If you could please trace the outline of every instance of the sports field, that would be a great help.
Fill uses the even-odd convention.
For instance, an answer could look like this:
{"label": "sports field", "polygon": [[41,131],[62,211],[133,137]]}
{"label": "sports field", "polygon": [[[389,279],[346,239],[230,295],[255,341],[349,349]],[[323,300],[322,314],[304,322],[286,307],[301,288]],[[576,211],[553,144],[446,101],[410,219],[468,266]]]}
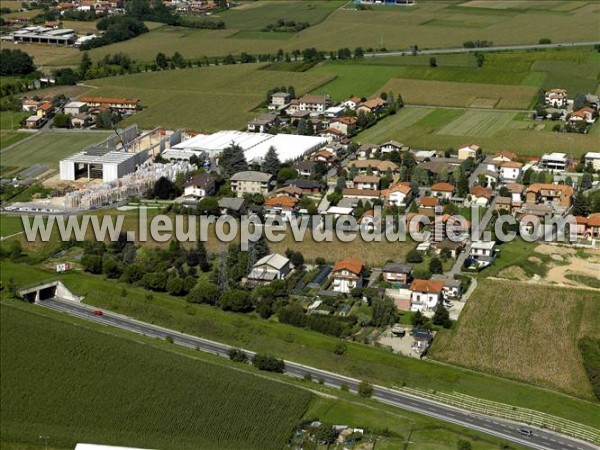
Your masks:
{"label": "sports field", "polygon": [[136,447],[173,449],[224,448],[282,449],[310,403],[312,396],[309,392],[223,367],[183,357],[168,351],[159,349],[3,305],[0,313],[2,337],[1,418],[2,441],[39,445],[39,435],[49,435],[53,447],[73,448],[78,441]]}
{"label": "sports field", "polygon": [[380,143],[393,139],[415,148],[444,150],[450,148],[456,149],[470,142],[475,142],[487,152],[509,150],[521,155],[539,156],[546,152],[572,150],[574,158],[590,151],[597,151],[598,147],[597,134],[584,135],[569,133],[558,133],[548,130],[543,123],[528,120],[523,113],[455,108],[451,109],[431,107],[406,106],[395,115],[383,119],[380,123],[357,136],[356,141],[364,143]]}
{"label": "sports field", "polygon": [[102,141],[110,132],[68,132],[50,131],[52,132],[37,133],[30,138],[10,148],[0,152],[0,156],[3,168],[14,170],[27,168],[34,164],[43,164],[47,165],[49,169],[58,169],[59,160],[69,155],[78,151],[91,144]]}
{"label": "sports field", "polygon": [[[597,41],[597,15],[600,10],[600,3],[591,0],[572,2],[564,0],[548,6],[548,10],[541,9],[535,0],[520,2],[513,7],[501,9],[488,7],[486,3],[465,5],[455,0],[440,1],[422,1],[411,7],[373,5],[370,10],[358,11],[352,5],[337,1],[285,2],[262,1],[246,3],[230,11],[214,15],[213,19],[224,20],[227,25],[227,30],[197,30],[169,27],[162,27],[131,40],[92,50],[90,55],[98,60],[108,53],[125,52],[138,61],[151,61],[159,51],[169,55],[178,50],[184,57],[221,56],[231,53],[273,53],[280,49],[287,51],[312,47],[328,51],[346,47],[353,49],[358,46],[376,49],[384,47],[390,50],[404,50],[415,44],[423,48],[461,47],[468,40],[489,40],[498,45],[513,44],[535,44],[542,38],[549,38],[554,42]],[[311,22],[311,27],[290,36],[287,32],[278,38],[266,38],[259,31],[264,25],[280,18]],[[78,57],[75,52],[61,62],[75,64]]]}
{"label": "sports field", "polygon": [[600,302],[597,292],[537,285],[510,281],[488,280],[481,282],[462,312],[456,330],[438,333],[430,354],[433,358],[498,375],[544,386],[578,396],[593,399],[589,381],[585,373],[577,346],[578,339],[585,337],[600,338],[600,329],[596,326],[600,320]]}
{"label": "sports field", "polygon": [[266,93],[270,88],[293,85],[298,95],[316,88],[332,79],[332,75],[312,73],[292,73],[262,70],[265,64],[246,64],[244,65],[210,67],[138,74],[89,81],[100,88],[94,91],[94,95],[133,97],[140,98],[144,109],[128,119],[125,123],[136,123],[140,126],[149,128],[159,126],[174,128],[186,128],[201,132],[211,132],[223,129],[242,129],[247,122],[259,114],[250,111],[266,100]]}

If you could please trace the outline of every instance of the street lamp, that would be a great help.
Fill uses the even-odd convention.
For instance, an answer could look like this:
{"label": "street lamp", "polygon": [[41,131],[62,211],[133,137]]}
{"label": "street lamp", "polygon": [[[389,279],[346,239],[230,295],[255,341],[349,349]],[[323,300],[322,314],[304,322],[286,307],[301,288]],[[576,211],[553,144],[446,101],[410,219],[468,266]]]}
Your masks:
{"label": "street lamp", "polygon": [[48,441],[50,437],[47,435],[41,435],[40,434],[39,439],[43,439],[45,443],[45,449],[47,450],[48,448]]}

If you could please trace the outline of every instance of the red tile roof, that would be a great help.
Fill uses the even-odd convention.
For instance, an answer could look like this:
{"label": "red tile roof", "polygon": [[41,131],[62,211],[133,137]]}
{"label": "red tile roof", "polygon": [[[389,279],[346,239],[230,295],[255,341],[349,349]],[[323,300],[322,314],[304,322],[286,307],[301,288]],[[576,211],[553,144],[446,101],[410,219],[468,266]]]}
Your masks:
{"label": "red tile roof", "polygon": [[440,293],[442,290],[445,284],[443,280],[429,280],[415,279],[410,286],[410,290],[414,292],[433,293]]}
{"label": "red tile roof", "polygon": [[358,275],[361,273],[364,267],[364,263],[360,260],[352,258],[349,258],[344,260],[338,261],[334,264],[333,272],[335,272],[343,270],[347,270],[352,273]]}
{"label": "red tile roof", "polygon": [[455,190],[456,189],[454,185],[450,184],[450,183],[441,182],[433,185],[431,188],[432,191],[450,192],[454,192]]}

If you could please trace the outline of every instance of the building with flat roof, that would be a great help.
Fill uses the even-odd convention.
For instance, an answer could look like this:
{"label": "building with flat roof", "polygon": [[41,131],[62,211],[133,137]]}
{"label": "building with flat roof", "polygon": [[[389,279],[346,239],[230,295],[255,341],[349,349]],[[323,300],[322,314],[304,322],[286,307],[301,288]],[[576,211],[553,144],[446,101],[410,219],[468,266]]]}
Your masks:
{"label": "building with flat roof", "polygon": [[137,125],[133,125],[127,128],[97,144],[88,147],[60,161],[60,180],[74,181],[81,178],[89,180],[101,178],[104,183],[113,181],[133,172],[142,164],[152,156],[156,155],[169,144],[177,140],[178,132],[168,137],[162,134],[160,128],[138,135]]}
{"label": "building with flat roof", "polygon": [[548,154],[544,154],[541,158],[538,164],[538,168],[541,170],[546,170],[556,172],[561,172],[565,171],[568,165],[568,159],[566,153],[559,153],[556,152]]}
{"label": "building with flat roof", "polygon": [[600,152],[589,152],[584,155],[584,160],[586,165],[591,163],[594,169],[595,170],[600,170]]}
{"label": "building with flat roof", "polygon": [[58,45],[71,45],[75,42],[76,38],[75,30],[72,29],[62,28],[57,29],[43,26],[32,26],[22,28],[7,35],[2,37],[3,40],[11,41],[15,43],[32,43]]}
{"label": "building with flat roof", "polygon": [[168,155],[169,159],[175,157],[175,151],[180,150],[193,153],[199,156],[205,155],[212,158],[218,157],[224,149],[233,144],[239,146],[242,150],[248,163],[261,163],[270,147],[273,146],[276,150],[279,158],[282,162],[295,160],[320,148],[327,143],[326,139],[321,137],[281,134],[273,135],[264,133],[233,131],[221,131],[208,135],[201,134],[174,146]]}

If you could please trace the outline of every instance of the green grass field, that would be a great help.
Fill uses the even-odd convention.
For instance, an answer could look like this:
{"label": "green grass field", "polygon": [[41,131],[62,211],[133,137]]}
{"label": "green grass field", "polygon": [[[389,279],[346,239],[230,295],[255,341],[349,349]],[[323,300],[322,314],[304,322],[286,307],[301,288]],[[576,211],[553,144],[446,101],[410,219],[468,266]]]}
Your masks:
{"label": "green grass field", "polygon": [[329,81],[332,75],[309,73],[284,73],[275,71],[261,70],[265,65],[253,64],[231,66],[205,67],[201,68],[147,73],[108,78],[89,81],[100,88],[94,91],[94,95],[108,95],[140,98],[145,109],[129,118],[126,123],[136,123],[142,127],[163,126],[173,128],[186,128],[198,131],[209,132],[225,129],[243,129],[247,121],[259,115],[250,111],[266,100],[266,92],[273,87],[284,85],[293,85],[298,94],[309,91]]}
{"label": "green grass field", "polygon": [[[554,42],[597,41],[597,16],[600,5],[592,0],[577,2],[578,8],[571,8],[570,2],[563,0],[559,7],[546,11],[534,6],[539,2],[533,1],[521,2],[513,8],[504,10],[486,7],[482,4],[476,7],[463,5],[455,0],[420,2],[410,7],[388,6],[374,6],[368,11],[357,11],[350,6],[339,8],[344,2],[332,1],[298,2],[278,2],[262,1],[244,4],[240,7],[215,15],[214,19],[223,19],[229,27],[225,30],[197,30],[169,27],[158,28],[135,39],[92,50],[91,54],[94,59],[101,59],[106,53],[126,52],[139,61],[152,61],[158,51],[168,54],[178,51],[186,57],[219,56],[243,51],[253,53],[274,53],[280,48],[286,51],[314,47],[328,51],[346,47],[378,48],[382,46],[390,50],[405,50],[412,44],[422,48],[460,47],[468,40],[487,40],[499,45],[537,43],[540,38],[549,38]],[[244,35],[243,45],[235,36],[240,31],[257,31],[270,22],[280,18],[308,21],[314,25],[292,36],[283,36],[279,39],[267,39],[258,34]],[[75,51],[61,59],[58,55],[51,64],[69,63],[76,64],[80,57]]]}
{"label": "green grass field", "polygon": [[308,406],[312,396],[309,392],[225,368],[197,361],[144,345],[2,305],[0,309],[2,363],[1,392],[2,396],[1,417],[2,441],[39,444],[39,435],[51,436],[51,445],[72,448],[78,441],[163,449],[235,448],[278,449],[283,447]]}
{"label": "green grass field", "polygon": [[[106,308],[144,320],[193,334],[261,352],[265,352],[329,370],[387,385],[400,385],[405,382],[409,387],[419,387],[447,391],[457,391],[474,396],[535,409],[591,425],[597,425],[595,416],[585,401],[528,385],[435,363],[395,355],[387,350],[347,341],[347,353],[342,356],[333,355],[333,350],[339,340],[321,334],[271,321],[266,321],[255,316],[230,313],[205,305],[192,305],[164,294],[154,293],[151,302],[147,298],[147,290],[80,273],[71,273],[60,278],[77,294],[85,296],[87,303]],[[29,265],[15,264],[4,260],[2,264],[1,279],[6,284],[11,278],[20,286],[55,276],[54,272],[42,270]],[[124,287],[128,292],[127,298],[120,295]]]}
{"label": "green grass field", "polygon": [[600,338],[600,329],[596,326],[600,318],[600,304],[597,293],[573,288],[566,289],[549,286],[531,285],[509,281],[483,280],[479,285],[470,300],[465,306],[455,330],[441,332],[433,343],[431,354],[433,358],[506,377],[522,380],[560,390],[570,394],[594,399],[589,381],[585,373],[577,347],[577,340],[583,337]]}
{"label": "green grass field", "polygon": [[[18,133],[14,131],[20,127],[20,121],[29,115],[28,113],[19,111],[18,112],[10,111],[2,111],[0,114],[0,150],[11,145],[28,136],[28,133]],[[0,163],[3,167],[6,164]],[[5,81],[4,76],[1,81]],[[4,171],[1,168],[0,171]]]}
{"label": "green grass field", "polygon": [[[364,143],[380,143],[392,139],[397,140],[414,148],[422,148],[444,150],[451,147],[455,149],[469,142],[475,142],[487,152],[509,150],[521,155],[539,156],[544,153],[572,149],[575,157],[598,149],[597,135],[593,133],[589,135],[556,133],[549,130],[542,124],[525,119],[517,113],[501,111],[431,108],[407,106],[394,115],[384,119],[380,123],[357,136],[356,141]],[[536,130],[539,125],[543,130]]]}
{"label": "green grass field", "polygon": [[1,150],[0,155],[3,166],[16,167],[23,169],[31,166],[34,164],[45,164],[51,169],[58,169],[59,160],[82,149],[87,146],[101,141],[112,132],[57,132],[53,131],[36,134],[29,139],[7,150]]}

